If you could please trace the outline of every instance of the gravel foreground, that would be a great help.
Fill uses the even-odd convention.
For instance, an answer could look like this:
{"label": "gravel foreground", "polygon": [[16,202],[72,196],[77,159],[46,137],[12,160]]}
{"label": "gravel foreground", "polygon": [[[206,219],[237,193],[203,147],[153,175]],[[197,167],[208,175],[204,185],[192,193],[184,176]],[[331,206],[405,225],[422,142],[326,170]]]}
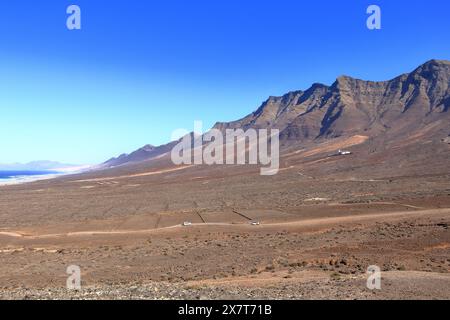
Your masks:
{"label": "gravel foreground", "polygon": [[187,284],[183,283],[153,282],[139,284],[88,286],[84,287],[79,291],[68,290],[64,288],[31,289],[23,288],[16,288],[10,289],[4,288],[0,290],[0,299],[5,300],[312,300],[327,300],[331,299],[346,300],[424,299],[429,300],[444,299],[450,299],[450,293],[448,289],[450,282],[450,277],[446,275],[411,272],[388,272],[382,280],[382,290],[370,290],[366,288],[364,276],[355,276],[339,279],[339,275],[333,275],[328,279],[323,279],[311,281],[306,280],[299,283],[290,283],[289,279],[283,279],[276,283],[261,286],[215,285]]}

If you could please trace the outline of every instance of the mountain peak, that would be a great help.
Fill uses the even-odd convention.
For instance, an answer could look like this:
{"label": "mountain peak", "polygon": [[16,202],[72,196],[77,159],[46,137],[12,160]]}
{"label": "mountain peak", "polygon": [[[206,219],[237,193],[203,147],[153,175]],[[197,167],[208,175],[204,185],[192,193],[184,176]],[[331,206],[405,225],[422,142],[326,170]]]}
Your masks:
{"label": "mountain peak", "polygon": [[354,78],[346,75],[342,75],[336,78],[338,79],[335,79],[339,82],[340,81],[346,81],[355,80]]}
{"label": "mountain peak", "polygon": [[450,66],[450,61],[446,60],[445,60],[432,59],[428,61],[423,64],[422,66],[433,65],[445,65]]}
{"label": "mountain peak", "polygon": [[417,68],[410,74],[414,76],[417,75],[421,76],[425,78],[434,78],[432,77],[438,74],[449,73],[450,71],[450,61],[442,60],[437,60],[433,59],[433,60],[428,61]]}
{"label": "mountain peak", "polygon": [[149,152],[155,149],[155,146],[151,145],[152,144],[148,144],[146,145],[139,149],[143,151]]}
{"label": "mountain peak", "polygon": [[338,77],[335,82],[332,86],[332,88],[340,90],[343,90],[350,89],[355,86],[355,84],[359,83],[368,82],[363,80],[357,79],[346,75],[342,75]]}
{"label": "mountain peak", "polygon": [[312,90],[310,89],[314,90],[319,89],[328,88],[328,86],[324,84],[320,83],[313,83],[309,90]]}

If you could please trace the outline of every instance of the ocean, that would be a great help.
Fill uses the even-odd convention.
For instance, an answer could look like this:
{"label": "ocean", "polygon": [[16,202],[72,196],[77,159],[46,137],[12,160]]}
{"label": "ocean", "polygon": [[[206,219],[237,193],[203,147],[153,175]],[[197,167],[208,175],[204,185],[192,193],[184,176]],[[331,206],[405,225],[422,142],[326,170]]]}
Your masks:
{"label": "ocean", "polygon": [[4,184],[17,183],[27,182],[46,177],[50,177],[58,174],[61,172],[53,171],[4,171],[0,170],[0,184]]}

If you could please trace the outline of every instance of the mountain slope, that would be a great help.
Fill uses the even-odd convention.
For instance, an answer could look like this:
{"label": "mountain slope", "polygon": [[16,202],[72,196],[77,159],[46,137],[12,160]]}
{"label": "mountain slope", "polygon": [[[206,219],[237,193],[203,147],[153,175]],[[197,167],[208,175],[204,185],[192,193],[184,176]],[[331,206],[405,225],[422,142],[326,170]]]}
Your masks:
{"label": "mountain slope", "polygon": [[151,145],[147,145],[129,154],[123,154],[116,158],[113,158],[105,162],[102,166],[105,167],[113,167],[120,166],[126,164],[136,163],[154,158],[155,158],[168,152],[172,149],[175,144],[174,142],[168,144],[156,147]]}
{"label": "mountain slope", "polygon": [[376,135],[392,129],[402,131],[399,129],[414,130],[439,118],[448,118],[450,102],[450,62],[446,61],[431,60],[418,68],[411,73],[402,75],[390,81],[378,82],[366,81],[344,76],[338,78],[334,84],[329,87],[320,84],[316,84],[306,91],[293,92],[281,97],[271,97],[255,112],[240,120],[228,123],[216,123],[215,128],[222,130],[236,128],[280,128],[282,140],[291,140],[300,141],[360,134]]}
{"label": "mountain slope", "polygon": [[[224,131],[228,129],[270,128],[279,129],[282,147],[298,146],[304,143],[312,143],[339,137],[350,137],[356,135],[362,135],[373,138],[378,138],[379,143],[407,139],[412,136],[436,136],[440,139],[446,138],[450,133],[450,61],[430,60],[410,73],[401,75],[389,81],[366,81],[341,75],[331,86],[316,83],[305,91],[294,91],[280,97],[271,97],[254,112],[239,120],[225,123],[217,122],[213,128]],[[139,162],[158,157],[170,151],[177,141],[158,147],[146,146],[130,154],[111,159],[104,164],[108,167]]]}

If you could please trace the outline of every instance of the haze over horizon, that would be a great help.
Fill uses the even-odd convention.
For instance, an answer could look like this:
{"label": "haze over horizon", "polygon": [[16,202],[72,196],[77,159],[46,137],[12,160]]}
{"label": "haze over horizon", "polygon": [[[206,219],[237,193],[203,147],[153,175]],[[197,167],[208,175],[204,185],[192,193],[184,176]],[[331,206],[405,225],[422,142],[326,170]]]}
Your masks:
{"label": "haze over horizon", "polygon": [[82,8],[82,31],[68,31],[65,26],[67,2],[57,4],[48,0],[35,3],[28,0],[22,0],[9,4],[0,10],[1,44],[0,73],[2,120],[0,147],[0,163],[25,163],[40,159],[79,164],[96,164],[125,152],[130,152],[146,144],[160,145],[169,141],[172,131],[178,128],[192,129],[194,120],[202,120],[206,129],[218,121],[236,120],[255,110],[268,96],[281,95],[292,90],[308,89],[315,82],[330,84],[341,74],[368,80],[386,80],[410,71],[430,59],[450,59],[450,34],[446,22],[450,5],[447,0],[424,3],[377,1],[382,10],[382,31],[370,31],[365,27],[366,9],[371,2],[330,4],[314,3],[305,4],[286,0],[276,5],[262,2],[257,7],[237,1],[217,2],[199,1],[194,4],[177,1],[162,3],[87,1],[75,1]]}

